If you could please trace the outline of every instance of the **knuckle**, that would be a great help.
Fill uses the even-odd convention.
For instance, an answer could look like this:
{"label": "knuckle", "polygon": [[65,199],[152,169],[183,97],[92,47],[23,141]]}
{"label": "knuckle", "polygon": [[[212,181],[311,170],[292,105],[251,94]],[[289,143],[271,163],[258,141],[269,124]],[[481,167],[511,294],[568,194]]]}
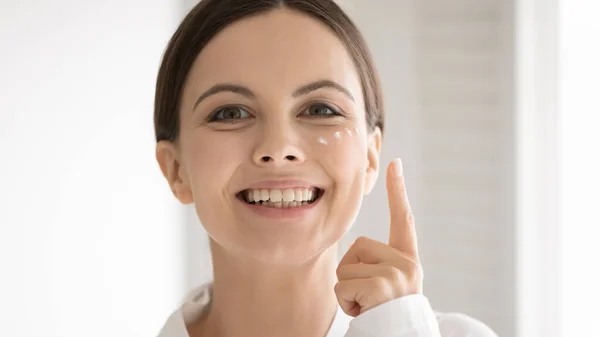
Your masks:
{"label": "knuckle", "polygon": [[363,247],[370,239],[368,237],[364,236],[361,236],[357,238],[354,243],[354,246],[361,247]]}
{"label": "knuckle", "polygon": [[357,254],[359,254],[367,249],[368,245],[369,238],[364,236],[360,236],[362,237],[357,238],[353,244],[350,249],[351,249]]}
{"label": "knuckle", "polygon": [[414,213],[410,209],[406,211],[405,218],[405,219],[408,225],[413,226],[414,226],[415,222]]}
{"label": "knuckle", "polygon": [[387,278],[394,284],[400,284],[404,282],[405,282],[405,277],[401,270],[398,269],[394,267],[388,267],[386,271]]}
{"label": "knuckle", "polygon": [[343,290],[343,284],[340,282],[339,282],[334,285],[334,291],[336,294],[340,294]]}
{"label": "knuckle", "polygon": [[397,183],[397,187],[398,189],[401,193],[405,193],[407,192],[406,183]]}
{"label": "knuckle", "polygon": [[372,280],[373,286],[375,289],[382,290],[387,290],[387,289],[389,286],[389,282],[387,278],[380,276],[378,277],[374,277]]}
{"label": "knuckle", "polygon": [[423,271],[422,267],[419,263],[415,262],[411,262],[407,268],[406,272],[406,276],[409,281],[412,282],[416,282],[422,280],[423,276]]}

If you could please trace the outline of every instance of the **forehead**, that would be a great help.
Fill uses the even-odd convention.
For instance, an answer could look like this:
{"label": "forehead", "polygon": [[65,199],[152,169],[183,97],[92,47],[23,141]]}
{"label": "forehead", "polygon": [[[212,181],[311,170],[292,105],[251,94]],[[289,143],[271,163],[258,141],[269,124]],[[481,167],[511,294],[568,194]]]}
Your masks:
{"label": "forehead", "polygon": [[231,82],[246,85],[256,92],[258,96],[276,94],[289,94],[302,85],[322,79],[332,80],[346,87],[358,101],[362,102],[362,93],[360,81],[353,62],[345,46],[329,28],[314,18],[296,11],[279,9],[262,14],[246,18],[233,23],[220,32],[210,41],[199,55],[190,72],[188,87],[196,94],[211,87],[216,83]]}

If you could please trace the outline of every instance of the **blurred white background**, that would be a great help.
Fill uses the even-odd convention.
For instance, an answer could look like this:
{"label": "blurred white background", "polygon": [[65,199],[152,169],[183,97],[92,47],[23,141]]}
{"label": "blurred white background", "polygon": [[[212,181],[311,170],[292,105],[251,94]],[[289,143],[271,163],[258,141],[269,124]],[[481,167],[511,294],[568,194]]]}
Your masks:
{"label": "blurred white background", "polygon": [[[417,218],[420,249],[426,273],[425,290],[436,310],[465,312],[486,322],[501,336],[534,337],[599,336],[600,328],[595,321],[600,303],[598,261],[600,254],[599,176],[600,114],[596,82],[600,77],[600,48],[593,38],[600,32],[600,6],[597,2],[545,0],[339,0],[366,35],[382,76],[387,107],[387,127],[383,155],[384,165],[395,156],[403,157],[411,201]],[[0,336],[154,336],[188,289],[210,280],[211,269],[205,232],[197,221],[193,209],[178,205],[155,163],[152,118],[155,78],[166,43],[194,0],[0,1]],[[356,224],[339,247],[344,252],[355,237],[363,235],[386,241],[388,221],[385,188],[381,183],[366,200]]]}

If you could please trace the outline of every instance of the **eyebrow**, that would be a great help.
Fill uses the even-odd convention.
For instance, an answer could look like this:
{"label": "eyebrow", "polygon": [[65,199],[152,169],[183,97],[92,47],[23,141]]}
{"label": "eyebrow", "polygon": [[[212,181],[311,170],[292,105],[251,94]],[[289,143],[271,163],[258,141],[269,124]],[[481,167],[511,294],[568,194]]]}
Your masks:
{"label": "eyebrow", "polygon": [[[229,92],[239,94],[251,99],[257,97],[252,90],[247,87],[241,85],[230,83],[220,83],[222,84],[217,84],[212,87],[199,96],[194,105],[193,110],[205,99],[218,93],[225,92]],[[319,80],[300,87],[293,92],[292,96],[296,98],[297,97],[305,95],[322,88],[331,88],[341,92],[347,96],[354,102],[354,98],[350,91],[341,85],[331,80]]]}

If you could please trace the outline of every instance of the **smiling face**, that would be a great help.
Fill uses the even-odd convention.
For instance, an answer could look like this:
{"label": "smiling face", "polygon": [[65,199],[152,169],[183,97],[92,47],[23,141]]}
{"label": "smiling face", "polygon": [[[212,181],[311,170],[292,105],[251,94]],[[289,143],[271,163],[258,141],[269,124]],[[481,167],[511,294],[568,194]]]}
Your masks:
{"label": "smiling face", "polygon": [[177,174],[170,182],[178,198],[184,203],[193,203],[201,222],[213,240],[227,251],[252,257],[267,263],[298,263],[315,256],[337,242],[352,224],[359,210],[364,194],[370,191],[376,179],[381,135],[379,131],[367,132],[362,86],[353,62],[344,45],[326,26],[311,17],[290,10],[278,9],[264,14],[243,19],[228,26],[210,41],[197,58],[191,70],[182,95],[180,137],[177,145],[159,143],[158,153],[169,152],[173,155],[158,155],[161,167],[172,166]]}

